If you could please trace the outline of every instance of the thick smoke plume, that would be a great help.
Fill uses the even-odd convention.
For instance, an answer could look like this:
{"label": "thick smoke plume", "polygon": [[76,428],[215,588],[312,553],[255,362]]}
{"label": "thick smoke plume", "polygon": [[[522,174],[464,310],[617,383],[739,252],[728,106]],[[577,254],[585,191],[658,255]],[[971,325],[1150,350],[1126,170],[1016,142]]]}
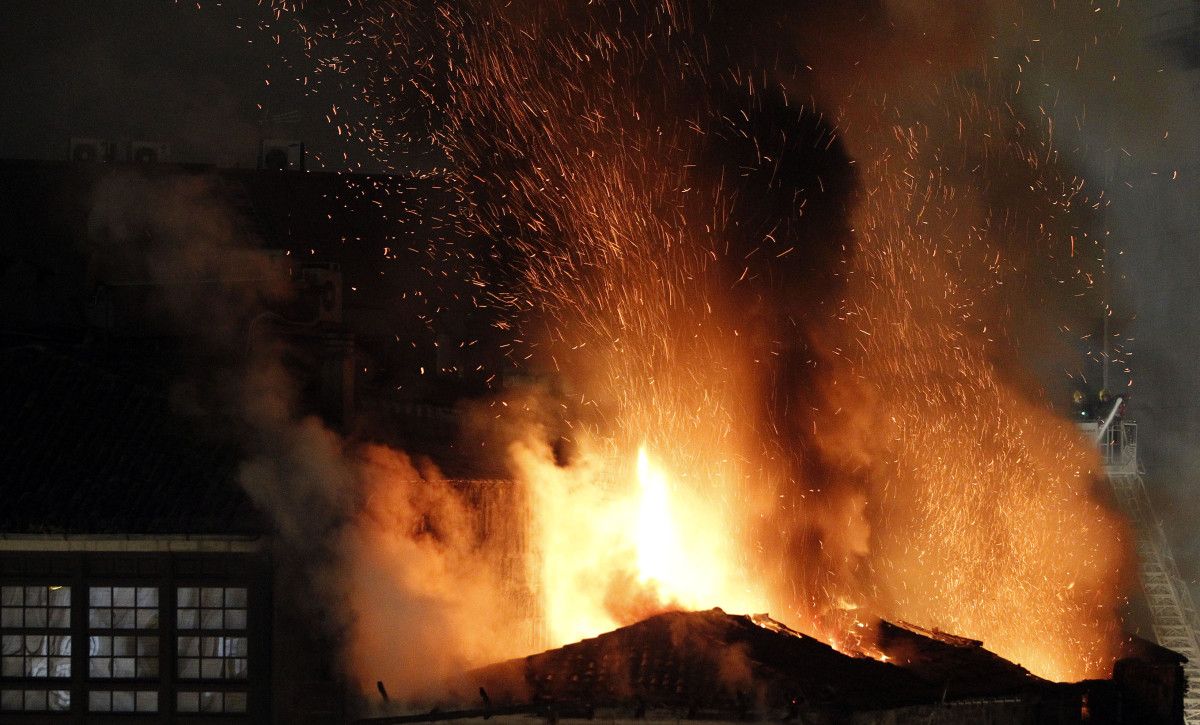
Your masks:
{"label": "thick smoke plume", "polygon": [[[602,3],[582,8],[566,4],[481,2],[442,13],[447,74],[429,79],[444,117],[435,131],[472,205],[465,217],[512,262],[519,282],[496,296],[510,303],[534,363],[569,378],[581,393],[572,440],[585,450],[594,437],[613,439],[618,452],[648,446],[713,512],[747,579],[731,590],[768,587],[763,603],[806,630],[855,639],[860,610],[962,631],[1053,678],[1104,675],[1113,659],[1126,558],[1121,524],[1098,496],[1096,458],[1071,427],[1048,411],[1022,357],[1063,354],[1045,331],[1075,322],[1073,295],[1086,295],[1096,276],[1094,194],[1083,178],[1064,169],[1046,116],[1026,116],[1013,103],[1023,80],[1005,65],[1029,38],[1014,37],[1024,8],[1000,3],[931,14],[922,3],[866,3],[798,9],[787,3]],[[550,477],[548,455],[537,466],[518,458],[518,475],[536,491]],[[1079,545],[1064,557],[1054,542],[1066,530]],[[1090,258],[1073,259],[1077,239]],[[590,529],[603,536],[603,516]]]}
{"label": "thick smoke plume", "polygon": [[[1103,269],[1103,192],[1061,149],[1052,105],[1025,102],[1082,55],[1039,51],[1057,23],[1089,38],[1094,7],[1081,0],[934,4],[917,0],[823,3],[620,0],[590,3],[472,0],[440,3],[365,2],[307,7],[298,24],[320,65],[332,58],[385,119],[421,117],[463,205],[446,226],[491,244],[461,261],[478,286],[477,306],[494,311],[517,366],[562,381],[537,414],[554,425],[509,421],[513,471],[528,493],[544,613],[553,643],[620,624],[658,606],[758,608],[849,650],[871,652],[869,621],[880,614],[976,638],[1041,675],[1064,680],[1107,675],[1119,637],[1117,615],[1130,563],[1123,524],[1103,502],[1095,453],[1047,404],[1048,372],[1071,368],[1060,330],[1077,330],[1093,312]],[[643,528],[639,516],[672,476],[674,511]],[[402,550],[395,580],[409,580]],[[647,567],[663,572],[647,587]]]}
{"label": "thick smoke plume", "polygon": [[113,288],[136,286],[147,291],[153,315],[146,323],[171,336],[181,336],[186,373],[173,383],[176,407],[215,437],[230,436],[244,452],[239,481],[275,530],[272,555],[278,565],[276,586],[290,602],[310,602],[309,621],[326,621],[324,637],[342,649],[344,668],[365,690],[381,679],[393,694],[408,698],[432,696],[466,666],[520,653],[528,640],[514,635],[512,600],[499,580],[500,560],[483,546],[477,507],[498,497],[499,490],[471,491],[446,480],[431,466],[417,466],[403,452],[346,439],[313,416],[301,414],[294,382],[283,360],[288,343],[270,332],[275,309],[291,295],[287,268],[256,247],[244,224],[221,198],[218,179],[210,177],[147,177],[130,171],[104,175],[94,190],[88,224],[95,281]]}

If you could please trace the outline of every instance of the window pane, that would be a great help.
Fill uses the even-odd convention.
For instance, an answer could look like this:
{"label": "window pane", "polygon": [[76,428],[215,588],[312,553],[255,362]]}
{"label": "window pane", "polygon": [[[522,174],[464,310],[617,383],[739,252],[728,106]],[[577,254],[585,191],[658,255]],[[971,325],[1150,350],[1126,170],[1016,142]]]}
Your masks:
{"label": "window pane", "polygon": [[97,629],[108,629],[112,628],[112,609],[94,609],[89,609],[89,627]]}
{"label": "window pane", "polygon": [[134,658],[126,657],[117,657],[112,659],[112,674],[114,678],[133,678],[135,675],[135,662]]}
{"label": "window pane", "polygon": [[155,637],[137,637],[138,656],[158,656],[159,640]]}
{"label": "window pane", "polygon": [[133,691],[114,691],[112,694],[112,708],[114,712],[135,712],[135,696]]}
{"label": "window pane", "polygon": [[49,677],[70,677],[70,667],[71,665],[69,657],[50,657],[48,661]]}
{"label": "window pane", "polygon": [[232,609],[225,612],[225,627],[228,629],[247,629],[247,614],[245,609]]}
{"label": "window pane", "polygon": [[216,679],[222,677],[222,660],[213,658],[205,658],[201,660],[201,677],[205,679]]}
{"label": "window pane", "polygon": [[66,711],[70,709],[70,692],[65,690],[54,690],[49,692],[49,710],[54,711]]}
{"label": "window pane", "polygon": [[158,693],[154,691],[139,691],[136,695],[136,708],[138,712],[156,712],[158,709]]}
{"label": "window pane", "polygon": [[23,591],[21,587],[17,586],[4,586],[0,588],[0,606],[20,606],[23,602]]}
{"label": "window pane", "polygon": [[24,626],[23,609],[12,607],[6,607],[0,610],[0,627],[7,627],[18,628]]}
{"label": "window pane", "polygon": [[177,627],[180,629],[196,629],[198,624],[198,611],[195,609],[179,609],[177,617]]}
{"label": "window pane", "polygon": [[136,627],[139,629],[153,629],[157,628],[158,622],[158,612],[154,609],[148,609],[140,608],[136,610]]}
{"label": "window pane", "polygon": [[48,636],[48,642],[47,653],[53,655],[71,655],[71,644],[72,640],[70,636]]}
{"label": "window pane", "polygon": [[137,658],[137,677],[142,678],[156,678],[158,675],[158,658]]}
{"label": "window pane", "polygon": [[177,692],[177,709],[181,712],[198,712],[199,706],[199,697],[197,692]]}
{"label": "window pane", "polygon": [[49,588],[48,602],[51,606],[64,607],[69,607],[70,603],[70,592],[71,590],[69,586],[53,586]]}
{"label": "window pane", "polygon": [[114,607],[132,607],[136,605],[135,587],[112,587],[112,601]]}
{"label": "window pane", "polygon": [[131,636],[118,636],[113,638],[113,654],[119,656],[129,656],[136,654],[136,638]]}
{"label": "window pane", "polygon": [[[47,596],[48,588],[43,586],[36,586],[32,587],[26,586],[24,601],[26,607],[39,605],[44,607],[47,603]],[[46,694],[42,692],[43,698]]]}
{"label": "window pane", "polygon": [[23,709],[23,695],[22,691],[16,690],[0,690],[0,710],[11,711]]}
{"label": "window pane", "polygon": [[247,660],[240,658],[226,660],[227,665],[226,670],[226,677],[234,679],[245,679],[247,676]]}
{"label": "window pane", "polygon": [[47,610],[43,608],[25,608],[25,627],[45,627],[47,624]]}
{"label": "window pane", "polygon": [[237,607],[246,608],[247,596],[247,589],[242,587],[228,588],[225,591],[225,606],[230,608]]}
{"label": "window pane", "polygon": [[154,608],[158,606],[158,587],[139,587],[136,591],[136,606]]}
{"label": "window pane", "polygon": [[196,587],[182,587],[177,589],[177,606],[181,608],[188,607],[195,607],[199,606],[199,589]]}
{"label": "window pane", "polygon": [[200,637],[181,637],[177,638],[177,649],[180,656],[189,656],[194,657],[199,655],[199,647]]}
{"label": "window pane", "polygon": [[49,626],[56,628],[66,628],[70,626],[70,609],[65,607],[56,607],[49,610]]}
{"label": "window pane", "polygon": [[134,610],[128,608],[112,609],[112,628],[117,629],[130,629],[134,628],[135,624]]}
{"label": "window pane", "polygon": [[47,709],[48,703],[47,692],[44,690],[25,690],[25,710],[30,711],[43,711]]}
{"label": "window pane", "polygon": [[23,638],[19,635],[4,635],[0,637],[0,655],[8,655],[8,656],[21,654],[23,650],[22,646],[23,642]]}
{"label": "window pane", "polygon": [[248,639],[245,637],[235,637],[231,638],[225,638],[226,648],[225,656],[245,656],[247,652]]}
{"label": "window pane", "polygon": [[106,712],[111,710],[111,692],[107,691],[91,691],[88,696],[88,710],[94,712]]}
{"label": "window pane", "polygon": [[196,679],[200,677],[200,660],[195,658],[185,658],[179,660],[179,678]]}
{"label": "window pane", "polygon": [[202,607],[219,608],[223,606],[223,598],[224,592],[223,588],[217,587],[205,587],[201,589],[201,599],[200,604]]}
{"label": "window pane", "polygon": [[95,607],[109,607],[112,603],[112,592],[110,587],[89,587],[89,605]]}
{"label": "window pane", "polygon": [[242,713],[246,712],[247,702],[247,693],[241,692],[229,692],[225,694],[225,712],[234,713]]}
{"label": "window pane", "polygon": [[89,654],[93,656],[102,656],[111,655],[112,651],[112,636],[93,636],[89,637]]}
{"label": "window pane", "polygon": [[201,629],[221,629],[223,624],[222,619],[222,610],[218,609],[201,609]]}
{"label": "window pane", "polygon": [[223,693],[217,692],[204,692],[200,694],[200,712],[223,712]]}
{"label": "window pane", "polygon": [[23,670],[23,657],[4,657],[0,658],[0,676],[9,677],[20,677],[24,675]]}
{"label": "window pane", "polygon": [[106,658],[97,657],[89,659],[89,676],[96,678],[108,678],[112,676],[111,671],[111,658]]}

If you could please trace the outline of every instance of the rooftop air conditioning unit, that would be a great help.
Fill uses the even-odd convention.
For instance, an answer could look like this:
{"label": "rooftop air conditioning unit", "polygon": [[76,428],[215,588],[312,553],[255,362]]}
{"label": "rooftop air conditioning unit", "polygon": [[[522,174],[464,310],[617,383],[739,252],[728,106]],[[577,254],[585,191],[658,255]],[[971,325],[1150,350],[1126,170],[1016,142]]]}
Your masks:
{"label": "rooftop air conditioning unit", "polygon": [[342,295],[343,285],[340,265],[336,263],[325,263],[323,264],[307,264],[301,267],[299,274],[301,293],[303,297],[314,296],[316,303],[316,321],[338,323],[342,322]]}
{"label": "rooftop air conditioning unit", "polygon": [[70,160],[74,162],[111,162],[114,156],[115,144],[107,140],[86,138],[70,138]]}
{"label": "rooftop air conditioning unit", "polygon": [[305,146],[303,142],[285,139],[266,139],[261,142],[259,162],[260,169],[275,170],[305,170]]}
{"label": "rooftop air conditioning unit", "polygon": [[164,162],[169,158],[169,147],[166,143],[151,141],[133,141],[129,143],[128,156],[128,161],[141,164],[150,164]]}

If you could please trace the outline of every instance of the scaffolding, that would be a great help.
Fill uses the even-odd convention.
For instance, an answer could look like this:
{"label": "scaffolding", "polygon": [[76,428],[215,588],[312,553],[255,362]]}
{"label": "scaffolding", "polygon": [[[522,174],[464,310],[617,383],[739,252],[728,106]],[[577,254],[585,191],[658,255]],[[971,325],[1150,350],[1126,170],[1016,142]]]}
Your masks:
{"label": "scaffolding", "polygon": [[1197,638],[1200,627],[1196,609],[1188,586],[1181,577],[1163,529],[1153,510],[1138,458],[1136,423],[1110,419],[1107,425],[1093,423],[1080,426],[1093,434],[1099,446],[1107,475],[1119,505],[1132,523],[1141,583],[1151,618],[1154,637],[1158,644],[1175,651],[1187,658],[1184,671],[1190,687],[1184,698],[1184,718],[1187,725],[1200,725],[1200,642]]}

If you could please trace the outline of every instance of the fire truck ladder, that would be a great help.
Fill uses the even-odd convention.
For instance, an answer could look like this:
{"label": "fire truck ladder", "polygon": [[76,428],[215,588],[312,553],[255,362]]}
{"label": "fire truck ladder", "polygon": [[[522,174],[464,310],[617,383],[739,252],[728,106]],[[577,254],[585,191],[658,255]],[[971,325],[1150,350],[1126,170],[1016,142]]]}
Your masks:
{"label": "fire truck ladder", "polygon": [[1140,567],[1140,578],[1151,617],[1154,636],[1158,644],[1175,651],[1188,658],[1183,670],[1189,684],[1184,700],[1184,720],[1189,725],[1200,725],[1200,645],[1197,612],[1187,584],[1181,578],[1167,539],[1153,510],[1137,456],[1136,424],[1117,419],[1111,414],[1094,432],[1117,501],[1133,525],[1136,551]]}

